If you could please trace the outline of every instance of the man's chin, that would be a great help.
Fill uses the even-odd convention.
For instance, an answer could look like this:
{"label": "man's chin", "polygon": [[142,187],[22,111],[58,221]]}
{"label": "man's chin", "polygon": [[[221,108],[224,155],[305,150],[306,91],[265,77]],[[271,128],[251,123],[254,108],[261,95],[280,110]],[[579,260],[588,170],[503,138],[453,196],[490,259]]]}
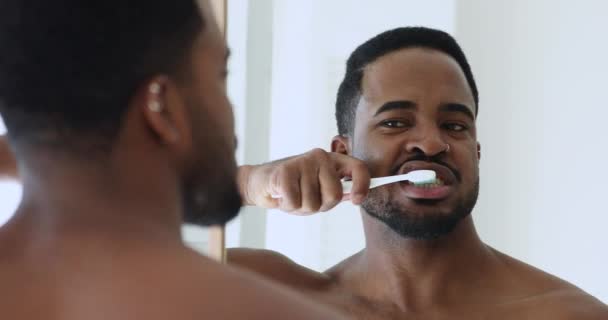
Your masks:
{"label": "man's chin", "polygon": [[409,213],[394,213],[387,215],[383,214],[379,214],[365,210],[369,215],[383,223],[396,233],[405,238],[421,240],[433,240],[439,238],[452,232],[460,222],[470,214],[464,213],[452,214],[446,215],[438,212],[420,213],[411,214]]}
{"label": "man's chin", "polygon": [[453,214],[456,211],[458,211],[458,204],[452,199],[421,199],[403,198],[398,201],[394,201],[393,208],[398,208],[397,210],[393,209],[396,214],[408,215],[410,219],[421,219],[427,217],[431,218],[446,217]]}
{"label": "man's chin", "polygon": [[439,238],[452,232],[460,222],[469,216],[477,200],[477,192],[471,192],[468,197],[458,201],[450,198],[442,199],[422,199],[400,198],[390,200],[382,197],[368,197],[361,206],[367,214],[383,223],[396,233],[405,238],[424,240],[433,240]]}
{"label": "man's chin", "polygon": [[211,192],[205,192],[207,195],[191,196],[187,196],[183,201],[184,206],[183,221],[186,223],[202,226],[224,225],[236,217],[238,214],[242,205],[242,200],[238,191],[235,187],[220,193],[216,191],[210,195]]}
{"label": "man's chin", "polygon": [[225,225],[233,219],[238,215],[238,210],[236,213],[228,212],[224,212],[217,214],[210,214],[190,215],[186,215],[183,222],[187,224],[190,224],[202,227],[219,226]]}
{"label": "man's chin", "polygon": [[189,213],[184,213],[184,217],[183,221],[184,223],[196,225],[205,227],[217,225],[225,225],[237,216],[240,209],[240,205],[238,208],[234,207],[230,209],[224,208],[223,211],[210,211],[203,209],[194,211],[190,210]]}

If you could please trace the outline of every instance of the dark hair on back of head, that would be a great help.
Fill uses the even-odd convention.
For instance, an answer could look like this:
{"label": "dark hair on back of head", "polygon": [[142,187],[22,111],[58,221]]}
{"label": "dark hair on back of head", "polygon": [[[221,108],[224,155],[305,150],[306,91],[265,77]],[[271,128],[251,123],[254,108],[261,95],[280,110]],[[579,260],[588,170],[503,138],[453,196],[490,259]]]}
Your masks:
{"label": "dark hair on back of head", "polygon": [[361,94],[361,84],[363,77],[364,68],[386,54],[402,49],[415,47],[433,49],[445,53],[455,59],[461,68],[471,89],[476,106],[476,113],[478,109],[478,90],[470,67],[462,50],[453,37],[443,31],[422,27],[403,27],[384,32],[367,41],[355,49],[348,59],[345,76],[339,87],[336,104],[336,117],[339,135],[351,134],[354,127],[355,113]]}
{"label": "dark hair on back of head", "polygon": [[109,0],[97,1],[75,0],[1,0],[0,5],[0,110],[8,130],[9,138],[15,143],[47,145],[78,149],[75,145],[95,149],[99,147],[109,149],[119,130],[130,100],[138,87],[151,77],[161,74],[179,77],[186,74],[194,41],[204,27],[203,18],[195,0]]}

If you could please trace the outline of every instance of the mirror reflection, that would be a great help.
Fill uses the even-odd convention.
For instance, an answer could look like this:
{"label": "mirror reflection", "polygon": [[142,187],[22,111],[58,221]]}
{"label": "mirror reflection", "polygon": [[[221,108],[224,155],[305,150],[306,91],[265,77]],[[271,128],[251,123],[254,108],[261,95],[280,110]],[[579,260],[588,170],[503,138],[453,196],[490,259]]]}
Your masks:
{"label": "mirror reflection", "polygon": [[[608,7],[594,0],[577,3],[544,1],[503,3],[479,1],[448,1],[424,3],[409,1],[358,2],[356,6],[348,1],[263,1],[234,9],[230,13],[243,18],[245,9],[249,14],[246,23],[241,19],[230,19],[230,25],[243,24],[232,31],[247,31],[247,41],[232,41],[231,46],[246,43],[246,55],[232,60],[231,77],[235,107],[240,123],[241,154],[243,163],[257,163],[302,153],[320,147],[329,151],[332,139],[338,132],[335,115],[335,106],[339,86],[344,77],[346,61],[355,48],[379,33],[403,26],[424,26],[446,31],[458,41],[470,64],[479,92],[479,113],[475,123],[481,148],[479,197],[472,214],[480,238],[491,247],[573,283],[605,301],[608,297],[608,282],[601,280],[608,258],[600,249],[605,240],[603,229],[606,220],[603,182],[608,176],[603,164],[607,152],[601,137],[606,108],[602,107],[603,75],[608,69],[607,59],[608,45],[596,37],[594,31],[607,28],[603,16]],[[346,201],[328,213],[303,218],[272,210],[265,217],[245,212],[241,219],[251,219],[259,231],[240,244],[280,251],[301,265],[320,271],[330,268],[363,248],[366,243],[359,209]],[[395,86],[400,78],[391,78],[388,85],[396,91],[391,98],[408,92]]]}

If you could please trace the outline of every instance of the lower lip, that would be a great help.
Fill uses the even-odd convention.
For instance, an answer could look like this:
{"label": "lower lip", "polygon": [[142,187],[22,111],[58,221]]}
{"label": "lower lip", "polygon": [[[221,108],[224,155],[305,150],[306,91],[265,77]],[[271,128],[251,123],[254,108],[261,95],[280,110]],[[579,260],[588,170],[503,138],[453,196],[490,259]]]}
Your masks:
{"label": "lower lip", "polygon": [[403,184],[402,182],[401,187],[404,191],[407,197],[414,199],[421,199],[436,200],[443,199],[449,196],[452,191],[452,186],[446,186],[448,185],[434,187],[430,188],[423,188],[419,187],[409,184]]}

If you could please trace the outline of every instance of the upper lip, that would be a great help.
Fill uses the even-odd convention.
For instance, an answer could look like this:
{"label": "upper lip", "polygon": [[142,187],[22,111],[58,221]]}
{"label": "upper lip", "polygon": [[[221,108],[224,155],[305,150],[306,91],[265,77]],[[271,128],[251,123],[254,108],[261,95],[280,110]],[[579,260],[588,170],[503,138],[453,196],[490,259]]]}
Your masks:
{"label": "upper lip", "polygon": [[445,185],[451,185],[455,183],[457,179],[455,173],[449,168],[443,165],[431,162],[423,161],[408,161],[401,166],[399,170],[398,174],[404,174],[408,173],[412,171],[421,170],[431,170],[436,172],[436,176],[443,181]]}

